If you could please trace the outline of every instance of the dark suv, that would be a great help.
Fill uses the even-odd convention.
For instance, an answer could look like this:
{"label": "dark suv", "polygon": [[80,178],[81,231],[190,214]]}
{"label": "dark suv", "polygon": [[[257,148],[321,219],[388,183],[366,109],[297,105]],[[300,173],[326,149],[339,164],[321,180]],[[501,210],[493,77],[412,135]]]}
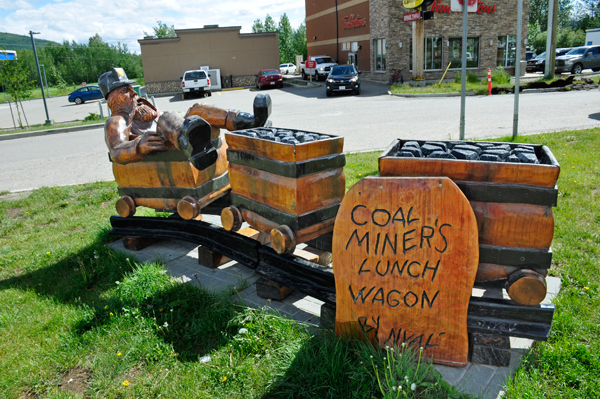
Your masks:
{"label": "dark suv", "polygon": [[[539,72],[537,71],[545,72],[545,64],[546,52],[543,52],[536,57],[527,61],[526,72]],[[556,57],[562,56],[569,52],[573,48],[557,48],[556,51]]]}
{"label": "dark suv", "polygon": [[581,46],[573,49],[564,55],[556,59],[555,69],[556,73],[570,72],[573,74],[580,74],[583,69],[591,69],[596,72],[600,70],[600,46]]}
{"label": "dark suv", "polygon": [[333,92],[347,91],[351,91],[356,94],[360,94],[360,79],[358,75],[362,72],[355,70],[354,65],[340,65],[338,66],[333,66],[326,80],[326,94],[329,98]]}

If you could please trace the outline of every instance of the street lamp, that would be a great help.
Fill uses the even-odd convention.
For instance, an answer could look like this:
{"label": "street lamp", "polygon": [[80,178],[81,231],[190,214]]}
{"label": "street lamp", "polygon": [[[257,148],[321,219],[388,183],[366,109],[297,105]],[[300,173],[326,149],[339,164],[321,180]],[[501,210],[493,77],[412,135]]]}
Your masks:
{"label": "street lamp", "polygon": [[49,89],[46,76],[44,64],[40,64],[41,69],[42,67],[44,78],[44,80],[46,88],[46,94],[47,98],[50,98]]}
{"label": "street lamp", "polygon": [[38,34],[41,32],[37,32],[29,31],[30,37],[31,37],[32,45],[35,57],[38,75],[39,80],[41,88],[42,96],[44,104],[46,115],[46,119],[45,123],[47,124],[51,124],[52,122],[49,117],[44,88],[41,76],[40,66],[37,54],[35,43],[33,36],[34,34]]}

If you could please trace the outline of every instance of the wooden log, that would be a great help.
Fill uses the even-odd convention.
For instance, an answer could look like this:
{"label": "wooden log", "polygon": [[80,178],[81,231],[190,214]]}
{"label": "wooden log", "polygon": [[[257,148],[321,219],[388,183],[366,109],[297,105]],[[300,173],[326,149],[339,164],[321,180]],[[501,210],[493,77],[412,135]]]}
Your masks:
{"label": "wooden log", "polygon": [[549,250],[552,241],[554,230],[554,219],[551,207],[523,204],[481,202],[471,201],[470,203],[477,219],[479,234],[479,244],[506,247],[535,248]]}
{"label": "wooden log", "polygon": [[[198,263],[203,266],[211,268],[216,268],[230,261],[232,259],[208,247],[204,246],[198,246]],[[236,234],[253,239],[257,241],[262,244],[264,244],[265,238],[265,234],[261,232],[248,227],[241,230]]]}
{"label": "wooden log", "polygon": [[300,257],[308,261],[324,266],[331,264],[332,260],[332,256],[331,252],[321,250],[308,246],[302,249],[296,249],[294,252],[294,256]]}
{"label": "wooden log", "polygon": [[201,209],[198,202],[194,197],[190,196],[185,196],[182,200],[178,202],[177,209],[178,214],[185,220],[189,220],[197,218],[200,214]]}
{"label": "wooden log", "polygon": [[[485,263],[479,263],[476,278],[476,282],[491,282],[495,281],[504,280],[508,278],[511,274],[524,268],[516,266],[509,266]],[[543,277],[546,277],[548,273],[548,269],[534,269],[534,271]]]}
{"label": "wooden log", "polygon": [[470,338],[472,356],[471,361],[475,364],[482,364],[500,367],[509,367],[511,357],[510,346],[510,341],[509,337],[497,335],[473,333]]}
{"label": "wooden log", "polygon": [[224,229],[228,231],[236,231],[240,229],[243,222],[243,217],[241,213],[237,207],[232,206],[225,208],[221,211],[221,223]]}
{"label": "wooden log", "polygon": [[519,304],[527,306],[534,306],[540,304],[545,298],[547,291],[547,287],[545,279],[543,276],[533,270],[521,269],[510,274],[506,285],[506,289],[508,294],[512,300]]}
{"label": "wooden log", "polygon": [[256,281],[256,285],[257,295],[262,298],[267,299],[276,300],[280,301],[286,298],[289,294],[293,292],[293,288],[288,287],[284,286],[277,282],[268,279],[262,276],[260,279]]}
{"label": "wooden log", "polygon": [[278,254],[290,254],[294,252],[296,245],[296,238],[294,233],[287,225],[283,225],[278,227],[271,230],[270,235],[271,244],[272,246]]}
{"label": "wooden log", "polygon": [[139,251],[160,241],[160,238],[152,237],[130,236],[123,237],[123,242],[124,248],[133,251]]}
{"label": "wooden log", "polygon": [[299,215],[339,203],[345,194],[345,176],[342,168],[327,170],[297,178],[284,177],[246,166],[231,164],[229,171],[230,183],[235,194],[269,206],[273,208],[290,214]]}
{"label": "wooden log", "polygon": [[136,207],[135,202],[131,197],[127,196],[123,196],[117,200],[116,205],[116,210],[118,214],[122,217],[129,217],[134,215],[136,211]]}

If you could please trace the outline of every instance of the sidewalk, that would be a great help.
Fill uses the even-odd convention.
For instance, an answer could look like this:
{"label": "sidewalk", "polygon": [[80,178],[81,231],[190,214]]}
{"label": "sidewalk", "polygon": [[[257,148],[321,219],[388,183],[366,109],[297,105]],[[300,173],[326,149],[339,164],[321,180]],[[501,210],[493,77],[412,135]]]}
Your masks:
{"label": "sidewalk", "polygon": [[[268,300],[258,297],[255,282],[261,277],[251,269],[234,261],[230,261],[217,268],[213,269],[199,265],[197,246],[183,241],[163,240],[140,251],[128,251],[124,247],[121,239],[108,245],[113,249],[126,252],[141,262],[156,261],[163,262],[166,269],[174,278],[182,282],[204,287],[216,291],[237,287],[241,299],[248,307],[266,307],[284,316],[317,328],[321,328],[320,312],[323,302],[295,290],[282,301]],[[499,367],[468,363],[465,368],[458,368],[436,365],[436,369],[441,373],[445,381],[458,388],[461,392],[469,393],[475,396],[487,399],[501,398],[503,385],[514,375],[522,360],[524,354],[533,344],[532,340],[512,337],[511,342],[511,359],[509,367]],[[548,304],[560,289],[560,279],[547,277],[548,293],[544,302]],[[493,296],[502,295],[506,296],[506,292],[489,292],[479,289],[473,289],[473,296]],[[211,215],[203,215],[203,221],[220,226],[220,217]],[[298,245],[300,250],[304,245]]]}

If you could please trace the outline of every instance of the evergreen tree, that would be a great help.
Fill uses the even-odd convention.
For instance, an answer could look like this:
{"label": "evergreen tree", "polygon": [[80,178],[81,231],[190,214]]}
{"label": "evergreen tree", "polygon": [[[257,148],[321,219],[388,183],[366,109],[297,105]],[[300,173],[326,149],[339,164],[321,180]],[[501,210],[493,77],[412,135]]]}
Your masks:
{"label": "evergreen tree", "polygon": [[285,12],[281,17],[278,28],[279,46],[280,63],[294,62],[293,34],[293,30],[288,17]]}
{"label": "evergreen tree", "polygon": [[267,13],[264,24],[264,32],[277,32],[277,28],[275,23],[272,17],[268,14]]}
{"label": "evergreen tree", "polygon": [[165,23],[163,23],[159,20],[156,20],[157,26],[153,27],[154,34],[149,34],[144,31],[144,35],[147,36],[152,36],[156,38],[165,38],[176,37],[176,34],[174,29],[174,25],[169,26]]}
{"label": "evergreen tree", "polygon": [[265,28],[261,20],[262,19],[256,19],[253,24],[252,28],[252,32],[255,33],[261,33],[265,32]]}

